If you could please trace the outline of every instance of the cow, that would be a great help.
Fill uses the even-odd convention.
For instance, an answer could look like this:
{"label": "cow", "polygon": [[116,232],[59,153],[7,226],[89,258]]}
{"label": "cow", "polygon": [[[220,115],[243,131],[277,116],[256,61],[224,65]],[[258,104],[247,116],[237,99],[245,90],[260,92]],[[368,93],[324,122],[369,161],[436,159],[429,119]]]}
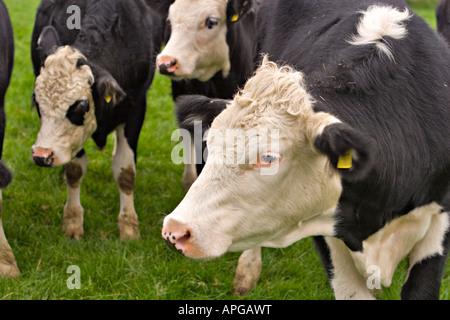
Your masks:
{"label": "cow", "polygon": [[[402,299],[437,299],[450,244],[450,138],[443,133],[450,130],[450,73],[448,44],[419,17],[413,14],[404,1],[334,1],[264,1],[258,13],[258,50],[266,55],[257,71],[231,103],[208,100],[222,111],[213,121],[207,138],[208,156],[204,169],[179,205],[163,221],[162,236],[165,241],[187,257],[198,259],[219,257],[227,252],[248,250],[243,271],[259,270],[261,247],[285,247],[305,237],[313,236],[337,299],[373,299],[367,277],[376,269],[380,286],[389,286],[398,263],[409,255],[408,276],[401,293]],[[191,107],[190,119],[194,119],[202,112]],[[180,108],[190,103],[189,98],[179,101]]]}
{"label": "cow", "polygon": [[[4,136],[5,134],[5,95],[10,82],[14,61],[14,41],[12,27],[7,8],[6,7],[3,1],[0,1],[0,43],[3,43],[0,47],[0,159],[2,156]],[[1,190],[7,187],[10,183],[12,179],[12,174],[2,161],[0,160],[0,277],[8,276],[9,277],[14,277],[20,274],[13,252],[7,240],[4,232],[1,218],[2,212],[1,208],[2,204]]]}
{"label": "cow", "polygon": [[[231,99],[238,90],[252,74],[254,70],[253,62],[256,52],[256,14],[260,1],[252,0],[208,0],[204,1],[188,0],[175,0],[170,7],[167,20],[169,37],[166,45],[157,58],[157,67],[160,73],[172,78],[172,95],[175,102],[179,96],[189,94],[202,95],[214,98]],[[188,190],[201,171],[204,163],[202,157],[195,158],[194,154],[203,154],[204,146],[201,142],[196,146],[192,146],[191,157],[185,161],[185,169],[182,180],[184,189]]]}
{"label": "cow", "polygon": [[[154,76],[156,55],[161,46],[164,28],[163,17],[143,0],[102,0],[98,1],[74,0],[57,1],[43,0],[38,10],[32,38],[32,57],[36,78],[33,98],[39,114],[41,125],[36,141],[32,148],[32,159],[36,165],[44,167],[64,166],[64,176],[67,183],[68,196],[63,215],[63,229],[66,237],[78,239],[83,235],[83,208],[80,202],[80,186],[87,169],[87,157],[82,145],[91,136],[99,149],[104,147],[109,133],[116,131],[112,165],[114,178],[120,190],[120,209],[118,224],[121,239],[134,239],[140,236],[138,218],[134,206],[133,193],[136,174],[136,162],[138,139],[146,111],[146,94]],[[79,12],[81,29],[68,28],[68,20],[74,12]]]}
{"label": "cow", "polygon": [[438,5],[437,10],[436,8],[437,28],[438,32],[439,32],[446,38],[449,43],[450,41],[450,1],[448,0],[441,0]]}

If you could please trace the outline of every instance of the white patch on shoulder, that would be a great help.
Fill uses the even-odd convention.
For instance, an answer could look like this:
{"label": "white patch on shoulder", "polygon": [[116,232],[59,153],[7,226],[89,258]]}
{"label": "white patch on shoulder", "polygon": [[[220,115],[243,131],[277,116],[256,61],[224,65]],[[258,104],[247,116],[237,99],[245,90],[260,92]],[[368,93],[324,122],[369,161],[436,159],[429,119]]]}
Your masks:
{"label": "white patch on shoulder", "polygon": [[440,211],[443,208],[434,202],[428,205],[416,208],[408,214],[400,217],[392,221],[379,231],[363,241],[364,252],[351,252],[355,264],[361,275],[367,276],[367,271],[370,266],[377,266],[380,270],[381,284],[388,288],[391,284],[393,275],[400,261],[410,253],[413,257],[412,262],[413,264],[428,256],[443,253],[442,243],[448,226],[448,216]]}
{"label": "white patch on shoulder", "polygon": [[369,45],[374,45],[382,52],[388,56],[390,60],[395,60],[387,42],[383,41],[385,37],[389,37],[398,40],[402,39],[407,36],[408,31],[405,25],[407,20],[411,19],[412,14],[406,7],[404,12],[390,6],[384,6],[374,5],[369,7],[366,11],[361,12],[362,16],[357,27],[357,34],[350,37],[349,43],[356,46]]}

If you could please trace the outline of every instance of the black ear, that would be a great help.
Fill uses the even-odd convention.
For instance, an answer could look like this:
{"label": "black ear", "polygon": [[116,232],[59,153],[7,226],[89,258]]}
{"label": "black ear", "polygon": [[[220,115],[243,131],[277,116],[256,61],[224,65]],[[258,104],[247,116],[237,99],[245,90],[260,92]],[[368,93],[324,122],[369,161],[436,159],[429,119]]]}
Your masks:
{"label": "black ear", "polygon": [[116,80],[112,76],[110,73],[105,70],[94,65],[90,65],[92,71],[94,75],[94,89],[97,94],[99,99],[106,104],[114,106],[121,102],[126,96],[126,94]]}
{"label": "black ear", "polygon": [[344,179],[350,181],[356,181],[365,177],[371,170],[373,165],[376,152],[376,145],[374,139],[362,132],[358,131],[343,123],[338,123],[326,126],[322,134],[315,139],[315,147],[322,153],[328,156],[333,167],[338,170]]}
{"label": "black ear", "polygon": [[232,22],[233,23],[238,21],[241,19],[251,11],[253,7],[255,0],[230,0],[228,1],[227,10],[227,18],[228,22]]}
{"label": "black ear", "polygon": [[42,65],[47,57],[55,52],[58,47],[62,45],[58,34],[56,30],[53,26],[46,26],[42,31],[38,39],[37,44],[38,45],[37,50]]}
{"label": "black ear", "polygon": [[447,41],[450,41],[450,1],[440,1],[440,2],[436,10],[437,26],[437,30],[445,37]]}
{"label": "black ear", "polygon": [[177,98],[176,103],[176,117],[180,128],[187,130],[193,134],[195,125],[201,123],[202,127],[202,136],[205,131],[210,128],[211,125],[214,120],[227,106],[230,100],[214,99],[199,95],[184,95]]}

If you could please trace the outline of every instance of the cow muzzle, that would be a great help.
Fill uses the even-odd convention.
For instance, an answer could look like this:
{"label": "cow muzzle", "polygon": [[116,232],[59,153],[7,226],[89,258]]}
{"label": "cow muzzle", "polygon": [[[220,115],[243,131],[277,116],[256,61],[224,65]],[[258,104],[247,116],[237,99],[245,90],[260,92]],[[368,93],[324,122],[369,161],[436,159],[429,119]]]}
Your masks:
{"label": "cow muzzle", "polygon": [[180,67],[179,62],[174,58],[167,56],[162,56],[157,58],[156,64],[159,72],[164,75],[171,76],[175,76]]}
{"label": "cow muzzle", "polygon": [[42,167],[53,167],[55,164],[56,157],[52,149],[48,148],[44,148],[33,146],[32,149],[32,158],[35,164]]}
{"label": "cow muzzle", "polygon": [[193,250],[194,251],[199,251],[194,249],[195,245],[193,244],[191,230],[181,223],[173,219],[169,219],[164,225],[162,232],[162,236],[164,240],[170,249],[177,251],[182,254],[190,256],[189,252]]}

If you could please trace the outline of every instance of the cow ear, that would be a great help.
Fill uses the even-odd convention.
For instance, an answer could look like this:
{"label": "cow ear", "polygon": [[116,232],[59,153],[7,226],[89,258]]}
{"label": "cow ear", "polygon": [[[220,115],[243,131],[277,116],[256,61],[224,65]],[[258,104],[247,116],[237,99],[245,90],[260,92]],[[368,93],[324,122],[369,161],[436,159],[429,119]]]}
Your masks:
{"label": "cow ear", "polygon": [[125,98],[126,94],[117,82],[110,74],[106,76],[102,77],[96,81],[96,88],[101,97],[103,97],[104,101],[108,104],[112,104],[113,106],[121,102]]}
{"label": "cow ear", "polygon": [[182,95],[176,99],[176,116],[179,128],[188,130],[188,131],[193,134],[197,124],[202,124],[202,137],[204,132],[210,128],[213,121],[227,106],[232,100],[214,99],[199,95]]}
{"label": "cow ear", "polygon": [[126,94],[118,83],[113,77],[110,73],[103,69],[91,64],[90,66],[92,71],[94,75],[94,89],[100,99],[108,105],[114,106],[121,102],[126,96]]}
{"label": "cow ear", "polygon": [[228,1],[227,12],[227,18],[229,22],[233,23],[238,21],[241,19],[250,12],[253,6],[253,4],[254,0],[230,0]]}
{"label": "cow ear", "polygon": [[58,34],[56,30],[53,26],[46,26],[42,31],[38,39],[37,44],[37,49],[41,63],[43,64],[47,57],[55,52],[58,47],[62,45]]}
{"label": "cow ear", "polygon": [[352,181],[362,180],[372,169],[376,152],[376,145],[374,139],[368,135],[342,123],[335,123],[325,127],[322,133],[316,137],[314,146],[322,153],[328,157],[332,166],[337,170],[345,180]]}

